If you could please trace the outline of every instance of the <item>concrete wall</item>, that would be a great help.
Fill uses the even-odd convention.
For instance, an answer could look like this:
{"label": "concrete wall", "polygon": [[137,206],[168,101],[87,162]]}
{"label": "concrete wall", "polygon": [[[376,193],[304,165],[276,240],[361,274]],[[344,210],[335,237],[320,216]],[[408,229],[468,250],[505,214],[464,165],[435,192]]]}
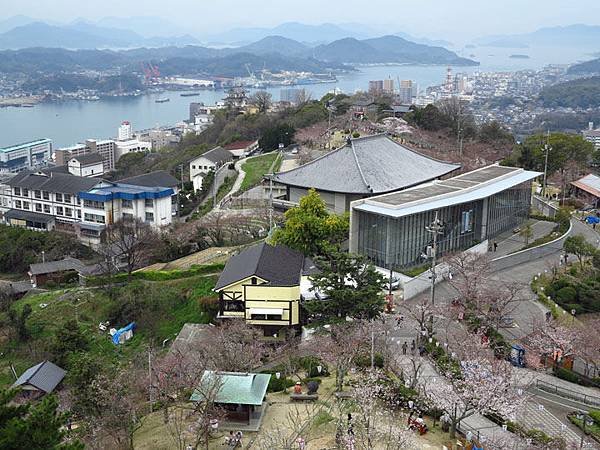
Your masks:
{"label": "concrete wall", "polygon": [[545,257],[562,249],[564,241],[571,234],[573,226],[572,227],[572,222],[567,232],[562,236],[554,240],[547,243],[511,254],[496,258],[491,261],[492,268],[494,271],[498,271],[521,264]]}
{"label": "concrete wall", "polygon": [[[404,299],[406,300],[414,297],[417,295],[430,289],[431,283],[430,277],[431,273],[429,269],[418,276],[403,282]],[[446,263],[440,263],[435,267],[436,275],[436,284],[444,280],[448,276],[449,270],[449,265]],[[470,253],[484,254],[487,253],[489,244],[488,240],[484,240],[484,241],[464,251]]]}
{"label": "concrete wall", "polygon": [[558,208],[552,205],[540,197],[533,195],[532,198],[532,207],[540,212],[544,215],[549,217],[554,218],[557,212],[558,212]]}

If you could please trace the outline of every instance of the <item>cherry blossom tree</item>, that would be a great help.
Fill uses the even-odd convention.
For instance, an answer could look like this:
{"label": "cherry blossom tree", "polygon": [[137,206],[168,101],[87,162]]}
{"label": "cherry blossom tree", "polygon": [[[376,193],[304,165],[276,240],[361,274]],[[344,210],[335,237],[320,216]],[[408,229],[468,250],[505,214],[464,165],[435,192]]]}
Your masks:
{"label": "cherry blossom tree", "polygon": [[484,414],[489,413],[495,413],[508,418],[512,417],[526,399],[523,384],[518,384],[513,375],[513,368],[508,362],[494,358],[489,351],[479,346],[473,341],[470,345],[466,345],[455,355],[459,370],[449,369],[444,370],[440,377],[430,378],[423,389],[425,397],[431,406],[444,411],[450,419],[450,433],[451,439],[455,437],[457,427],[460,422],[476,413]]}
{"label": "cherry blossom tree", "polygon": [[555,319],[550,321],[534,321],[531,333],[524,337],[523,342],[526,352],[525,354],[528,367],[535,368],[545,367],[547,361],[549,357],[553,362],[555,369],[560,362],[566,358],[577,356],[579,350],[578,345],[585,338],[577,328],[573,327],[567,327],[558,323]]}
{"label": "cherry blossom tree", "polygon": [[366,322],[358,321],[354,322],[332,325],[327,328],[323,327],[319,334],[316,334],[310,344],[310,348],[313,352],[326,361],[332,363],[336,373],[336,391],[342,391],[345,377],[352,366],[357,357],[370,351],[368,343],[370,340],[370,327]]}

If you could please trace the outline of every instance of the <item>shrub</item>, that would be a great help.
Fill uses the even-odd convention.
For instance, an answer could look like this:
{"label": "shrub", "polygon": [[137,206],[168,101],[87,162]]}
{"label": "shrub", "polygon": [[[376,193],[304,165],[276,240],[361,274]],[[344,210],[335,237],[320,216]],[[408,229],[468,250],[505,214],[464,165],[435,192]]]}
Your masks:
{"label": "shrub", "polygon": [[576,303],[569,303],[571,304],[566,304],[564,305],[564,309],[571,313],[573,309],[574,311],[575,309],[575,314],[578,315],[582,314],[586,312],[585,308],[581,305]]}
{"label": "shrub", "polygon": [[[328,367],[321,359],[315,356],[305,356],[299,358],[298,362],[299,366],[307,372],[307,377],[312,378],[322,376],[329,376],[329,372]],[[321,372],[318,371],[318,366],[321,366]]]}
{"label": "shrub", "polygon": [[566,286],[556,291],[556,298],[558,303],[563,304],[567,304],[575,302],[577,295],[577,291],[571,286]]}
{"label": "shrub", "polygon": [[273,373],[268,384],[267,392],[280,392],[292,386],[294,386],[295,382],[288,378],[282,376],[278,379]]}
{"label": "shrub", "polygon": [[[371,358],[369,354],[364,354],[355,358],[355,365],[362,368],[366,368],[371,366]],[[384,356],[380,353],[375,353],[373,360],[375,367],[379,368],[383,368],[384,364]]]}
{"label": "shrub", "polygon": [[600,426],[600,410],[590,410],[588,413],[589,416],[593,419],[596,424]]}
{"label": "shrub", "polygon": [[558,367],[554,371],[554,375],[564,380],[574,383],[578,384],[580,383],[580,379],[578,375],[574,372],[570,370],[563,368]]}
{"label": "shrub", "polygon": [[218,297],[214,296],[204,296],[199,299],[198,302],[202,310],[212,318],[216,317],[219,311],[219,301]]}
{"label": "shrub", "polygon": [[358,138],[360,137],[360,133],[356,131],[352,133],[352,137],[354,138]]}

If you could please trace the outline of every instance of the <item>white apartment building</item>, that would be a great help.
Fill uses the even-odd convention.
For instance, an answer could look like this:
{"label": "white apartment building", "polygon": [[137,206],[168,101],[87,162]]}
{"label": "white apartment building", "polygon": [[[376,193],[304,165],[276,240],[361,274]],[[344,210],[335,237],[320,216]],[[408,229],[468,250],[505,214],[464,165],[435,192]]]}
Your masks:
{"label": "white apartment building", "polygon": [[119,127],[118,130],[118,141],[122,141],[131,140],[133,137],[133,132],[131,124],[129,121],[123,121]]}
{"label": "white apartment building", "polygon": [[67,163],[68,172],[73,175],[84,177],[101,177],[104,173],[104,166],[102,157],[96,153],[90,153],[84,155],[72,157]]}
{"label": "white apartment building", "polygon": [[124,141],[117,141],[115,144],[115,162],[119,160],[124,154],[135,152],[150,152],[152,148],[151,142],[142,141],[135,139],[131,139]]}
{"label": "white apartment building", "polygon": [[39,139],[39,140],[28,142],[7,147],[0,147],[0,172],[16,173],[24,170],[41,168],[45,166],[52,156],[52,141],[49,139]]}
{"label": "white apartment building", "polygon": [[107,226],[123,218],[136,218],[155,227],[167,225],[172,222],[172,198],[174,191],[169,187],[151,187],[108,181],[91,177],[83,177],[49,170],[40,172],[22,172],[8,179],[4,179],[0,187],[0,220],[8,225],[19,226],[42,231],[55,229],[76,234],[81,241],[96,247],[100,242],[101,231]]}
{"label": "white apartment building", "polygon": [[220,166],[233,160],[233,154],[219,146],[195,158],[189,162],[189,167],[190,179],[193,183],[194,191],[198,191],[202,190],[202,183],[205,176],[210,172],[218,169]]}

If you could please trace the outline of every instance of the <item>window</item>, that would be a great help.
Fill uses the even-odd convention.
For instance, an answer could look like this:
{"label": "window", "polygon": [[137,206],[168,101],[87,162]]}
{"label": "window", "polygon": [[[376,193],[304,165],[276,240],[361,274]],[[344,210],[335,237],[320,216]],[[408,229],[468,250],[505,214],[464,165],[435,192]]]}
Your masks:
{"label": "window", "polygon": [[29,190],[27,188],[23,188],[22,191],[22,196],[27,197],[29,196]]}
{"label": "window", "polygon": [[154,205],[153,199],[145,199],[145,207],[153,207]]}
{"label": "window", "polygon": [[47,214],[51,214],[51,210],[50,205],[48,205],[44,204],[43,207],[43,212]]}
{"label": "window", "polygon": [[133,208],[133,202],[130,200],[124,200],[126,199],[122,200],[122,207],[125,208]]}
{"label": "window", "polygon": [[90,222],[105,223],[105,220],[104,216],[87,213],[85,213],[84,218],[85,221]]}
{"label": "window", "polygon": [[81,210],[77,210],[77,218],[80,219],[81,219]]}
{"label": "window", "polygon": [[23,209],[25,209],[29,210],[30,208],[30,202],[24,201],[23,202]]}
{"label": "window", "polygon": [[38,203],[36,203],[34,204],[35,208],[35,211],[38,212],[42,212],[42,204]]}
{"label": "window", "polygon": [[251,320],[265,320],[278,321],[282,320],[282,316],[278,314],[251,314]]}
{"label": "window", "polygon": [[133,219],[133,214],[129,213],[125,213],[125,211],[122,215],[123,219]]}
{"label": "window", "polygon": [[65,216],[70,217],[72,217],[73,213],[73,209],[71,208],[65,208]]}
{"label": "window", "polygon": [[104,202],[94,201],[88,200],[84,200],[84,207],[92,208],[97,209],[104,209]]}
{"label": "window", "polygon": [[64,195],[63,199],[64,203],[71,203],[71,195],[69,194],[64,194]]}
{"label": "window", "polygon": [[461,226],[461,233],[465,233],[470,232],[473,230],[473,210],[468,210],[470,211],[463,211],[462,213]]}
{"label": "window", "polygon": [[60,193],[56,193],[55,195],[55,199],[57,202],[61,202],[63,201],[62,198],[62,194]]}
{"label": "window", "polygon": [[42,194],[43,199],[45,200],[49,200],[50,198],[49,192],[45,191],[43,191]]}
{"label": "window", "polygon": [[257,279],[256,277],[252,277],[251,279],[251,283],[252,285],[256,285],[257,283]]}
{"label": "window", "polygon": [[41,191],[39,190],[35,190],[34,193],[34,197],[37,199],[41,199]]}
{"label": "window", "polygon": [[195,165],[194,165],[192,165],[192,169],[194,169],[195,171],[196,167]]}
{"label": "window", "polygon": [[15,200],[15,208],[20,208],[18,209],[22,208],[22,202],[19,200]]}
{"label": "window", "polygon": [[154,214],[150,212],[146,212],[145,215],[145,221],[148,222],[153,222],[154,220]]}
{"label": "window", "polygon": [[64,212],[63,207],[59,206],[57,206],[56,209],[56,214],[58,215],[62,215],[60,216],[64,215]]}
{"label": "window", "polygon": [[13,188],[14,190],[14,195],[19,196],[21,195],[21,191],[19,187],[15,187]]}

